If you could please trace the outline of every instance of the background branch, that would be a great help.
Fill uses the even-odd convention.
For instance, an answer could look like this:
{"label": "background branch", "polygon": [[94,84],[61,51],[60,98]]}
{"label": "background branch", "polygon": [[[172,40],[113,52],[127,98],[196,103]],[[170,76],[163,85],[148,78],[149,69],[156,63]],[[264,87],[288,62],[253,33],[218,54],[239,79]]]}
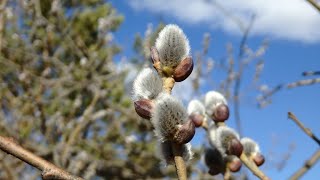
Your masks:
{"label": "background branch", "polygon": [[43,179],[64,179],[69,180],[67,179],[74,180],[82,180],[82,178],[75,176],[74,176],[60,168],[49,162],[45,160],[25,149],[16,143],[15,143],[13,139],[5,137],[0,136],[0,149],[9,154],[10,154],[31,165],[42,171],[42,175]]}
{"label": "background branch", "polygon": [[310,129],[305,127],[302,122],[298,120],[298,119],[292,112],[288,112],[288,117],[294,121],[306,134],[310,137],[319,145],[320,145],[320,141],[318,137],[314,135],[314,134]]}
{"label": "background branch", "polygon": [[308,4],[311,4],[314,8],[318,10],[319,14],[320,12],[320,5],[314,0],[308,0],[306,1],[310,3]]}
{"label": "background branch", "polygon": [[303,166],[292,175],[289,179],[291,180],[295,180],[299,179],[319,160],[320,156],[320,150],[317,150],[315,154],[312,155],[310,159],[307,160]]}

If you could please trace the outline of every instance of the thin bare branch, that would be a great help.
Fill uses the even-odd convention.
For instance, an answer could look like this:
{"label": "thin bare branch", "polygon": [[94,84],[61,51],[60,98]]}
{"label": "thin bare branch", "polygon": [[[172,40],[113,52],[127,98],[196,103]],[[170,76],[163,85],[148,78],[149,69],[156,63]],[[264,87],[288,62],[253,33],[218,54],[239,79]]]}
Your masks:
{"label": "thin bare branch", "polygon": [[240,158],[243,164],[245,164],[252,173],[256,176],[263,180],[269,180],[269,178],[256,166],[254,162],[250,161],[246,155],[244,154],[246,153],[242,153],[240,156]]}
{"label": "thin bare branch", "polygon": [[293,174],[289,179],[292,180],[297,180],[301,178],[320,158],[320,150],[317,150],[311,157],[311,158],[306,161],[304,165]]}
{"label": "thin bare branch", "polygon": [[239,95],[242,77],[242,76],[244,69],[244,64],[242,61],[245,50],[245,47],[246,43],[250,30],[252,27],[255,18],[254,14],[251,19],[250,23],[246,29],[241,40],[239,49],[240,49],[238,57],[238,61],[239,67],[236,79],[235,78],[234,94],[233,92],[234,102],[234,109],[236,124],[237,130],[241,137],[242,134],[241,122],[240,115],[240,99]]}
{"label": "thin bare branch", "polygon": [[319,14],[320,12],[320,5],[314,0],[308,0],[306,1],[310,3],[308,4],[311,4],[314,8],[318,10]]}
{"label": "thin bare branch", "polygon": [[82,178],[72,175],[69,173],[49,162],[43,159],[29,151],[25,149],[16,143],[12,138],[4,137],[0,136],[0,149],[7,153],[12,155],[27,163],[36,168],[42,171],[42,175],[43,179],[56,179],[77,180],[82,180]]}
{"label": "thin bare branch", "polygon": [[300,86],[304,86],[311,85],[315,84],[320,83],[320,78],[316,78],[314,79],[310,79],[302,80],[295,82],[287,84],[287,88],[294,88]]}
{"label": "thin bare branch", "polygon": [[288,118],[292,119],[306,134],[310,137],[319,145],[320,145],[320,139],[316,136],[314,134],[310,129],[305,127],[302,122],[298,120],[298,119],[292,112],[288,112]]}
{"label": "thin bare branch", "polygon": [[320,75],[320,71],[305,71],[301,74],[304,76],[309,76]]}

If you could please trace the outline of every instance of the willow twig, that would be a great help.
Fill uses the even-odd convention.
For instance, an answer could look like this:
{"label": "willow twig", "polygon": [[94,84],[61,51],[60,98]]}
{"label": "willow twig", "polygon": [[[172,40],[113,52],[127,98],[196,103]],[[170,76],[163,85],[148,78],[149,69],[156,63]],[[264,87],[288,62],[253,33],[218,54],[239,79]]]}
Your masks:
{"label": "willow twig", "polygon": [[288,112],[288,117],[294,121],[306,134],[310,137],[319,145],[320,145],[320,139],[316,136],[314,134],[310,129],[305,127],[302,122],[298,120],[296,116],[291,112]]}
{"label": "willow twig", "polygon": [[318,10],[319,14],[320,12],[320,5],[314,0],[307,0],[307,2],[309,2],[314,8]]}
{"label": "willow twig", "polygon": [[[182,156],[182,146],[173,142],[171,144],[172,150],[174,157],[174,161],[176,169],[176,172],[179,180],[187,180],[187,177],[186,166]],[[167,93],[171,94],[172,89],[174,86],[175,82],[173,78],[171,77],[164,77],[162,78],[163,82],[163,86]]]}
{"label": "willow twig", "polygon": [[27,163],[36,168],[42,171],[42,178],[45,179],[55,179],[76,180],[83,180],[82,178],[72,175],[69,173],[49,162],[43,159],[29,151],[25,149],[16,143],[12,138],[4,137],[0,136],[0,149],[7,153],[12,155]]}
{"label": "willow twig", "polygon": [[317,150],[315,154],[312,155],[310,159],[307,160],[303,166],[292,175],[289,179],[291,180],[295,180],[300,179],[300,177],[304,175],[320,158],[320,150]]}
{"label": "willow twig", "polygon": [[244,154],[246,153],[242,153],[240,156],[240,161],[241,159],[242,163],[246,165],[248,169],[250,169],[251,172],[256,176],[263,180],[269,180],[269,178],[258,168],[254,162],[250,161],[246,155]]}

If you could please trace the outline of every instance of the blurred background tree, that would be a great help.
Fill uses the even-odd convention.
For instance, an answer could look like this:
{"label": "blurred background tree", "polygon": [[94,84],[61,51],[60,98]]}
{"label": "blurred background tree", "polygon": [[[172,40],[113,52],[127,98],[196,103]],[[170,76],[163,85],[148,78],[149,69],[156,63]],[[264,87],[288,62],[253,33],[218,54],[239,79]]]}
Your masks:
{"label": "blurred background tree", "polygon": [[[156,144],[150,124],[138,118],[133,108],[130,96],[125,93],[124,81],[127,72],[118,67],[112,58],[121,51],[121,47],[113,42],[113,32],[117,30],[124,18],[109,4],[102,0],[85,0],[75,1],[53,0],[30,0],[12,1],[1,1],[0,62],[0,121],[1,135],[14,137],[22,146],[73,174],[89,179],[100,177],[104,179],[116,179],[159,178],[170,174],[174,175],[174,171],[169,169],[166,173],[161,169],[160,161],[155,154]],[[1,161],[0,179],[36,179],[40,176],[40,172],[23,162],[4,153],[0,153]]]}
{"label": "blurred background tree", "polygon": [[[25,148],[71,173],[87,179],[155,179],[167,177],[176,177],[174,167],[164,167],[157,155],[157,143],[150,123],[138,117],[134,111],[130,96],[131,84],[135,74],[140,68],[151,65],[148,61],[150,57],[149,49],[153,45],[159,31],[165,26],[161,23],[154,29],[150,24],[143,37],[137,33],[133,47],[136,53],[125,62],[115,62],[115,56],[121,52],[121,45],[115,43],[114,35],[124,19],[109,3],[103,0],[18,0],[1,0],[0,6],[0,135],[13,137]],[[260,107],[272,103],[268,97],[281,88],[278,86],[270,90],[259,84],[259,80],[264,64],[263,56],[268,46],[268,41],[262,41],[255,50],[248,47],[246,43],[251,24],[246,27],[240,21],[236,20],[242,33],[242,38],[239,47],[228,43],[225,57],[220,60],[213,59],[207,55],[210,41],[210,34],[205,34],[203,38],[203,48],[193,54],[195,65],[194,71],[190,79],[192,83],[192,92],[200,97],[201,81],[207,81],[207,89],[218,89],[233,103],[237,128],[241,131],[239,108],[241,101],[241,96],[249,90],[263,94],[262,98],[258,99]],[[1,152],[0,157],[0,179],[36,179],[40,178],[40,172],[20,160]],[[188,171],[200,179],[212,178],[200,161],[200,155],[205,150],[201,147],[194,150],[195,156],[192,162],[188,164]],[[213,80],[210,75],[213,69],[222,74],[219,80]],[[247,66],[251,71],[247,74],[243,73]]]}

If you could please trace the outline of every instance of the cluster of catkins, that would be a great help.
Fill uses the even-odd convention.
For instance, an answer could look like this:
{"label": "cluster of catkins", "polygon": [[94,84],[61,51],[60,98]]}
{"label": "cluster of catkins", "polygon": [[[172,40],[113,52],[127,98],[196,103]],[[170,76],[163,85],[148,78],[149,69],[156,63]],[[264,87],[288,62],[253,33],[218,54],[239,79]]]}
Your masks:
{"label": "cluster of catkins", "polygon": [[[193,120],[196,127],[206,127],[208,123],[210,124],[207,130],[208,137],[211,147],[206,149],[204,157],[204,160],[209,169],[209,174],[214,175],[221,173],[225,173],[227,169],[233,172],[239,171],[242,165],[240,158],[240,156],[246,156],[250,161],[258,166],[262,165],[264,162],[264,157],[260,152],[260,148],[256,142],[249,138],[240,138],[237,132],[231,128],[226,126],[225,122],[229,117],[229,110],[226,99],[223,95],[218,92],[214,91],[209,91],[205,97],[204,104],[198,100],[193,100],[189,103],[188,108],[188,113],[189,117]],[[213,121],[208,122],[207,119],[212,119]]]}
{"label": "cluster of catkins", "polygon": [[160,152],[161,156],[165,163],[172,164],[174,160],[173,146],[178,145],[182,151],[182,156],[185,161],[187,161],[192,158],[191,146],[189,142],[193,137],[195,133],[195,126],[193,122],[189,117],[186,109],[180,101],[171,95],[171,90],[175,82],[180,82],[186,79],[191,74],[193,67],[193,62],[189,54],[190,49],[189,42],[182,30],[176,25],[171,24],[164,27],[164,28],[159,34],[154,47],[151,48],[151,58],[154,69],[146,68],[141,71],[136,78],[133,84],[133,99],[135,109],[138,115],[145,119],[151,120],[155,133],[159,140]]}

